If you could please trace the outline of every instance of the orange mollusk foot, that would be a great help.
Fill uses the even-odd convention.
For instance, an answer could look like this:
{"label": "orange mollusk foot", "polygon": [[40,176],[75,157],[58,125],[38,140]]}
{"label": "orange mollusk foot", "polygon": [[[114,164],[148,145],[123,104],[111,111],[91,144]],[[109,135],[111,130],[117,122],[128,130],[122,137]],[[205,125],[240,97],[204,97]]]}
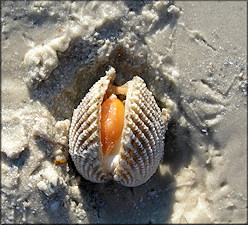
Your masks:
{"label": "orange mollusk foot", "polygon": [[112,152],[111,151],[120,138],[121,136],[124,124],[124,114],[125,108],[122,102],[113,94],[108,99],[104,101],[101,107],[101,133],[102,151],[104,155],[108,155]]}

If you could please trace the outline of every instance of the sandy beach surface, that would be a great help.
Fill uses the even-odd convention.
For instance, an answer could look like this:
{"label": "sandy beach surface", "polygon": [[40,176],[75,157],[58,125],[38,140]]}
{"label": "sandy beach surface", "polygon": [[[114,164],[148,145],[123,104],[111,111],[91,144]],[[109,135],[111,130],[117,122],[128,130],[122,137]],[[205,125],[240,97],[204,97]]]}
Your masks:
{"label": "sandy beach surface", "polygon": [[[247,3],[243,1],[178,1],[172,2],[156,1],[1,1],[2,40],[1,45],[2,68],[1,90],[1,224],[28,223],[34,224],[113,223],[141,223],[145,224],[162,223],[247,223],[247,15]],[[104,75],[110,65],[116,69],[116,85],[121,85],[136,75],[142,77],[161,109],[172,106],[165,139],[164,155],[156,172],[148,181],[138,187],[126,187],[114,181],[101,184],[88,181],[79,174],[68,152],[68,132],[73,112],[92,85]],[[54,159],[67,161],[59,165],[54,164]]]}

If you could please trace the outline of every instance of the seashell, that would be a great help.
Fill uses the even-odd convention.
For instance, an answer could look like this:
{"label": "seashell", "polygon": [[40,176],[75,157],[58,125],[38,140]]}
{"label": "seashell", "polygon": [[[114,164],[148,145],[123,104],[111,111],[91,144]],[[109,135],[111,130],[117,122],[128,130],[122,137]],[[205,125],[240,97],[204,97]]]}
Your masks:
{"label": "seashell", "polygon": [[[125,186],[131,187],[140,185],[144,183],[156,172],[164,151],[164,138],[166,129],[166,125],[169,115],[164,116],[157,104],[152,94],[147,88],[145,82],[140,77],[136,76],[130,81],[119,87],[112,85],[115,78],[115,69],[111,67],[104,77],[94,84],[78,106],[74,111],[69,134],[69,152],[78,172],[86,179],[96,183],[102,183],[113,179]],[[107,133],[110,134],[103,134],[103,130],[108,122],[113,120],[114,115],[119,113],[123,114],[123,121],[118,120]],[[109,107],[106,111],[103,106],[108,99],[112,100],[114,105],[119,105],[111,111]],[[115,146],[107,151],[103,145],[104,140],[109,138],[102,135],[112,135],[114,139],[108,140],[106,144]],[[107,118],[104,122],[104,110],[111,115]],[[111,131],[111,129],[119,129],[117,136],[111,134],[116,131]],[[120,104],[123,104],[123,110]],[[118,100],[117,96],[122,99]],[[115,102],[120,101],[121,103]]]}

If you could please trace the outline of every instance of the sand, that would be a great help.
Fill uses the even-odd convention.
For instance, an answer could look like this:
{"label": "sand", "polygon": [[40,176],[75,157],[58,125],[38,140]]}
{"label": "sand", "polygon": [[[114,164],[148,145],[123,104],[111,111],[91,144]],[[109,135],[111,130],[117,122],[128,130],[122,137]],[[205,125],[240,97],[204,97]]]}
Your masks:
{"label": "sand", "polygon": [[[37,2],[7,1],[2,3],[2,92],[1,181],[2,187],[1,198],[1,223],[197,223],[247,223],[247,122],[246,118],[247,102],[247,28],[246,24],[247,6],[246,2],[179,2],[143,2],[119,1],[73,2],[41,1]],[[145,184],[135,187],[125,187],[115,182],[101,184],[91,183],[79,175],[68,153],[68,131],[73,111],[94,83],[104,75],[109,66],[113,66],[117,73],[115,84],[120,85],[137,75],[143,78],[161,108],[168,108],[168,100],[174,106],[165,136],[164,156],[156,173]],[[66,159],[66,164],[54,165],[54,158]]]}

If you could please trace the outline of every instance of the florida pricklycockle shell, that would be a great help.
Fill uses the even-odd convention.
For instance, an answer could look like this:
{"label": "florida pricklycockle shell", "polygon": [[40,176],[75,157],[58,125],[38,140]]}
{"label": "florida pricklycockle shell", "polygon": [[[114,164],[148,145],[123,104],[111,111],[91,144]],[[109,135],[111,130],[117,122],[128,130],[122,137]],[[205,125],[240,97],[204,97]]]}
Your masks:
{"label": "florida pricklycockle shell", "polygon": [[[115,69],[111,67],[102,78],[91,87],[89,91],[75,110],[73,114],[69,135],[69,152],[78,172],[86,179],[96,183],[102,183],[112,179],[120,183],[125,186],[131,187],[140,185],[144,183],[156,172],[164,151],[164,138],[166,129],[166,125],[169,115],[163,116],[152,94],[147,88],[143,80],[137,76],[120,87],[113,86],[115,75]],[[101,123],[101,119],[103,111],[101,108],[105,100],[109,98],[117,99],[119,96],[124,106],[123,119],[124,122],[121,134],[113,148],[109,153],[104,153],[102,141],[101,130],[110,119]],[[113,129],[119,126],[118,120]],[[115,114],[116,109],[112,110]]]}

